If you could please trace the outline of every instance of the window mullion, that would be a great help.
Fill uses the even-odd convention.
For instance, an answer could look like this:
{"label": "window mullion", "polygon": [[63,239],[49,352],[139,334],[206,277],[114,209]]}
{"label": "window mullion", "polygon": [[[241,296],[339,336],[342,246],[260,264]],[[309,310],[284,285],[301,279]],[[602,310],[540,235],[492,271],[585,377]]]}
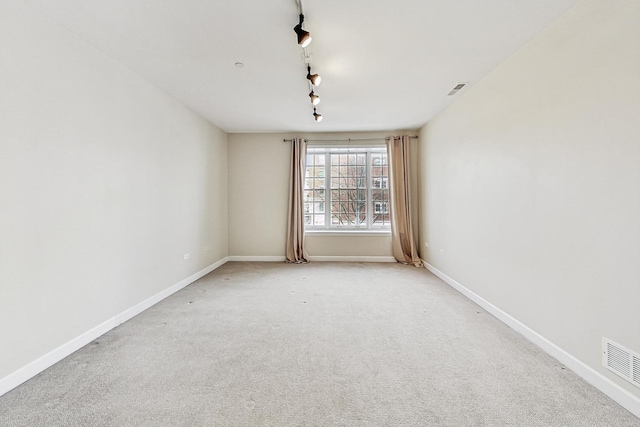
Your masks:
{"label": "window mullion", "polygon": [[325,229],[330,229],[331,211],[333,205],[331,199],[331,193],[330,189],[331,175],[330,154],[327,152],[324,153],[325,159],[324,161],[325,173]]}
{"label": "window mullion", "polygon": [[366,167],[366,178],[367,200],[366,204],[367,208],[366,216],[367,220],[367,229],[372,229],[373,213],[373,204],[372,195],[371,180],[372,182],[371,175],[372,171],[371,170],[372,166],[371,165],[371,152],[368,150],[366,160],[367,164]]}

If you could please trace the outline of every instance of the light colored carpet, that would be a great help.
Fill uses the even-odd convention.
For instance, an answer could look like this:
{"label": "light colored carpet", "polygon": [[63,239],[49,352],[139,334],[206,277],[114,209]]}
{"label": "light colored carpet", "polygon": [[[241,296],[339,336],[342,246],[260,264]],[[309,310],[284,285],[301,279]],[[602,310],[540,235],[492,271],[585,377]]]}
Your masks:
{"label": "light colored carpet", "polygon": [[640,426],[640,420],[424,269],[395,264],[327,263],[292,265],[276,263],[229,263],[124,324],[0,398],[0,426],[374,426]]}

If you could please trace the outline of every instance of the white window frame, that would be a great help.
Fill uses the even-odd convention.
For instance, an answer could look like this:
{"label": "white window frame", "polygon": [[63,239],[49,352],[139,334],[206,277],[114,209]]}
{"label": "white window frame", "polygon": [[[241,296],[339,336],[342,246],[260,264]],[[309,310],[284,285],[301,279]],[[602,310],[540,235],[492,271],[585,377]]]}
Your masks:
{"label": "white window frame", "polygon": [[[372,167],[386,165],[388,174],[388,162],[381,165],[373,165],[371,155],[378,153],[387,154],[385,145],[348,146],[350,147],[338,146],[308,146],[308,155],[319,155],[324,154],[325,158],[324,163],[324,189],[325,198],[324,202],[325,210],[324,214],[325,218],[323,226],[305,225],[305,232],[317,234],[331,234],[338,233],[351,234],[355,233],[360,234],[390,234],[390,223],[381,226],[373,224],[373,218],[376,213],[388,213],[388,208],[386,212],[375,212],[375,203],[372,199],[372,190],[386,190],[389,195],[388,180],[388,176],[383,179],[383,186],[374,188],[372,176]],[[366,187],[367,199],[366,220],[363,225],[354,225],[348,226],[331,224],[331,209],[333,205],[331,199],[331,154],[362,154],[366,153]],[[319,188],[314,188],[314,190],[319,190]]]}

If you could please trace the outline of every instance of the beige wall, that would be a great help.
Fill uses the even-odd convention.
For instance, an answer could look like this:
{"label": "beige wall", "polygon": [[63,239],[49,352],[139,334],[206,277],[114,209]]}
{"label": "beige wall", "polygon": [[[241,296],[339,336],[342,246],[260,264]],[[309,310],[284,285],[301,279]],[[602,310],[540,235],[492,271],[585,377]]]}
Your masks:
{"label": "beige wall", "polygon": [[228,158],[229,170],[229,255],[234,256],[284,256],[285,250],[286,221],[289,168],[289,143],[284,143],[282,134],[229,134]]}
{"label": "beige wall", "polygon": [[[284,257],[287,215],[291,144],[282,140],[297,137],[315,139],[380,138],[380,144],[386,136],[406,134],[418,134],[415,130],[360,133],[270,134],[229,134],[229,252],[231,256],[258,257]],[[310,256],[330,257],[335,256],[379,257],[392,257],[390,235],[331,236],[307,234],[307,249]],[[417,141],[413,141],[414,147],[413,153],[417,152]],[[417,167],[417,156],[414,156],[414,162]],[[417,185],[414,185],[415,193],[417,198]],[[418,204],[414,203],[417,216]]]}
{"label": "beige wall", "polygon": [[638,397],[640,390],[601,367],[601,339],[605,336],[636,352],[640,352],[640,118],[640,1],[584,0],[504,63],[421,130],[421,249],[429,263]]}
{"label": "beige wall", "polygon": [[316,235],[307,233],[305,244],[310,257],[392,257],[391,240],[390,234],[378,235],[346,235],[342,234],[336,235]]}
{"label": "beige wall", "polygon": [[0,186],[0,379],[133,306],[227,256],[227,135],[166,95],[134,73],[96,51],[69,32],[28,10],[21,2],[0,3]]}

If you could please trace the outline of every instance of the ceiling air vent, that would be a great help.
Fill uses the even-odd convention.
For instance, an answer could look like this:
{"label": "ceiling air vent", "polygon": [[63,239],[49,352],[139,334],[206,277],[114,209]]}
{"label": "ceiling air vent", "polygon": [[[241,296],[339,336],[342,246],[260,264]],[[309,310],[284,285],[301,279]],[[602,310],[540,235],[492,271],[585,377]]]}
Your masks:
{"label": "ceiling air vent", "polygon": [[603,348],[603,364],[606,368],[620,376],[634,385],[640,388],[640,355],[629,350],[606,338],[603,338],[602,342]]}
{"label": "ceiling air vent", "polygon": [[465,86],[469,83],[458,83],[448,94],[448,96],[450,96],[454,95],[459,91]]}

